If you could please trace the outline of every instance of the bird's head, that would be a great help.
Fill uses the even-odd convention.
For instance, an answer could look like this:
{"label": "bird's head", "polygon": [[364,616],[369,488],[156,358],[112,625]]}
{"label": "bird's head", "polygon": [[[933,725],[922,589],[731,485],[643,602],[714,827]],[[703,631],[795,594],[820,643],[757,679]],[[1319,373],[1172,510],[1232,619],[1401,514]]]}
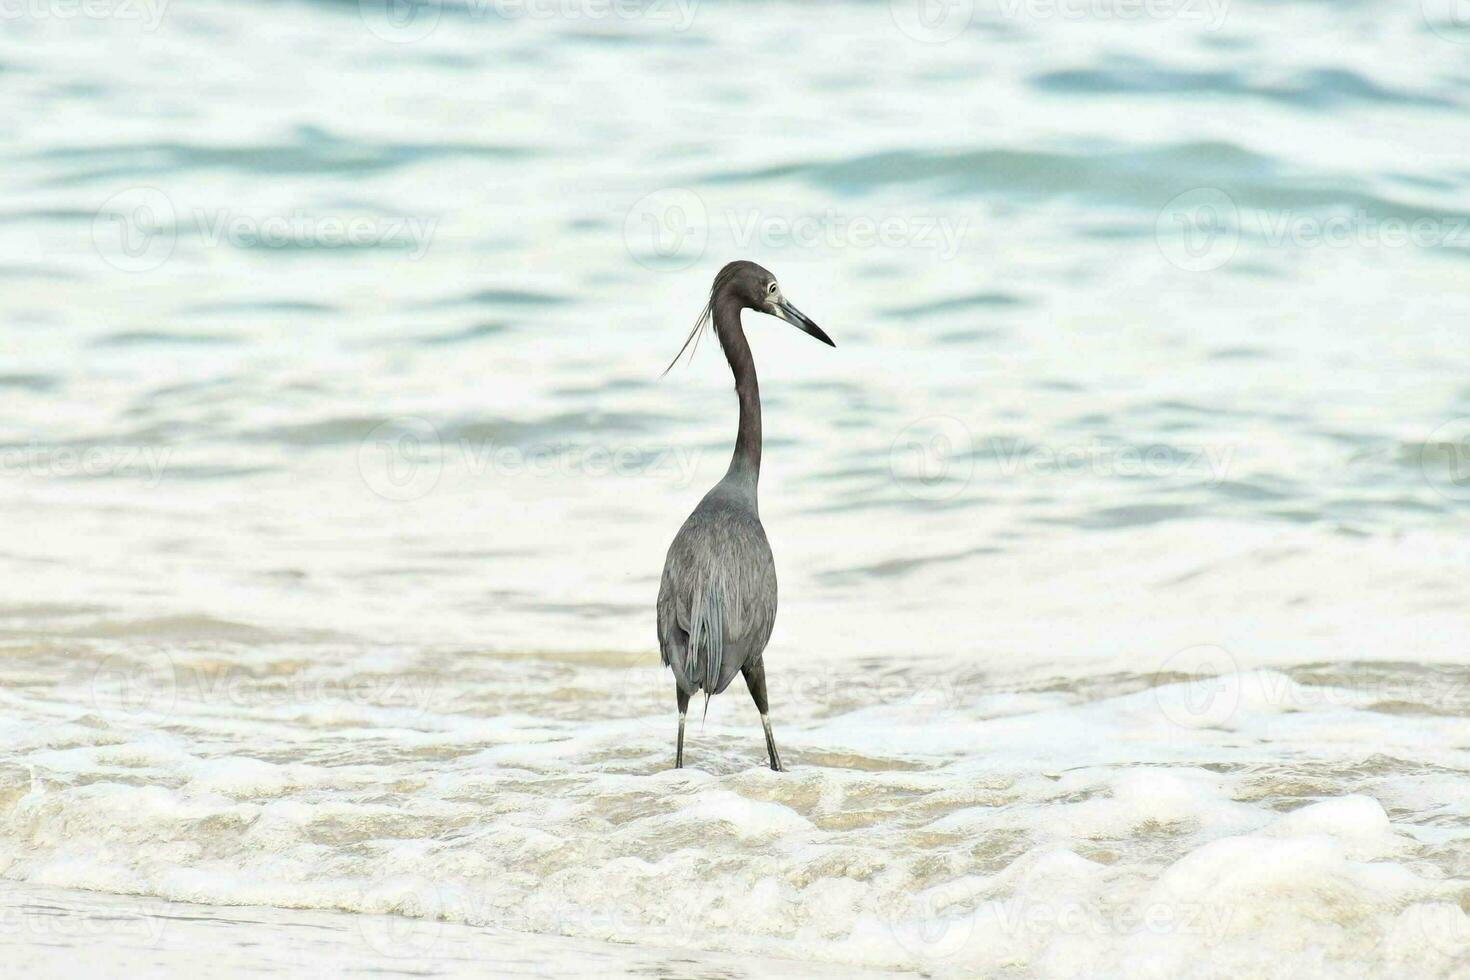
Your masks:
{"label": "bird's head", "polygon": [[741,260],[726,264],[716,276],[711,291],[711,309],[728,297],[733,298],[742,307],[771,315],[786,321],[826,344],[835,347],[835,343],[816,323],[802,313],[785,298],[776,277],[761,266],[753,262]]}
{"label": "bird's head", "polygon": [[739,324],[738,310],[751,309],[783,319],[831,347],[836,345],[819,326],[786,300],[776,279],[770,272],[753,262],[741,260],[729,263],[722,268],[713,281],[710,297],[681,349],[664,373],[668,373],[692,343],[696,345],[703,328],[713,322],[718,326],[717,310],[735,308],[734,322],[737,329]]}

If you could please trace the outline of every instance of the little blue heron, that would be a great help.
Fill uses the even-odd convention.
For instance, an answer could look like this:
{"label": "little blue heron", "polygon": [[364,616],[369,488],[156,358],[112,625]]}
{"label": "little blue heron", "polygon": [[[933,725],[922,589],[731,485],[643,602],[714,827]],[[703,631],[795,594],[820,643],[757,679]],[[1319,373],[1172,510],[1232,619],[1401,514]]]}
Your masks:
{"label": "little blue heron", "polygon": [[783,319],[830,346],[836,345],[815,323],[786,301],[774,276],[755,262],[738,261],[727,264],[714,279],[709,300],[674,363],[710,322],[733,372],[739,407],[739,421],[732,461],[725,476],[706,494],[678,532],[668,551],[657,602],[657,626],[663,664],[671,668],[676,681],[678,732],[675,768],[682,768],[685,721],[690,696],[703,690],[706,712],[710,696],[722,692],[740,671],[760,715],[772,770],[783,771],[769,719],[763,653],[772,631],[777,607],[777,582],[772,555],[758,512],[757,493],[762,444],[760,396],[752,354],[741,325],[741,310],[751,309]]}

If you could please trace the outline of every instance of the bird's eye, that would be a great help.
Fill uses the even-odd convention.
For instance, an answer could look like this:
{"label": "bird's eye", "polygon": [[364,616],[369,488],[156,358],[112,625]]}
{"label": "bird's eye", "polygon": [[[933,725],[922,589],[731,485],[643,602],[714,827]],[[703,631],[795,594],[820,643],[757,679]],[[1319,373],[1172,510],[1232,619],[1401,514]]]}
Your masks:
{"label": "bird's eye", "polygon": [[768,295],[776,293],[777,287],[777,283],[773,281],[769,283],[767,291]]}

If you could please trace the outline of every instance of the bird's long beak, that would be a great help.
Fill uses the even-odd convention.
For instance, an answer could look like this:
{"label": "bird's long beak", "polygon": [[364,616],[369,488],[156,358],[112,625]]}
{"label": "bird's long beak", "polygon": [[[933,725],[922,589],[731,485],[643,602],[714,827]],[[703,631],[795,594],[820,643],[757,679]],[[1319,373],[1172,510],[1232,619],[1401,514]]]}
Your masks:
{"label": "bird's long beak", "polygon": [[835,347],[834,341],[814,322],[782,297],[776,300],[772,305],[773,314],[786,321],[831,347]]}

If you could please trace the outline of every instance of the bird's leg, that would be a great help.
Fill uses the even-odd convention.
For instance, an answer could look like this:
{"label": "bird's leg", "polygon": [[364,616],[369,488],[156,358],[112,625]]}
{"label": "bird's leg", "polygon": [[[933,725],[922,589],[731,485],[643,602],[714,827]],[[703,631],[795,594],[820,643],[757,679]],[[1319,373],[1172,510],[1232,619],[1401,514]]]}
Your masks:
{"label": "bird's leg", "polygon": [[766,684],[763,661],[758,659],[753,664],[749,663],[742,667],[742,673],[753,700],[760,714],[770,761],[770,767],[775,771],[784,771],[775,742],[769,718]]}
{"label": "bird's leg", "polygon": [[686,714],[690,696],[681,689],[676,686],[676,693],[678,705],[678,730],[675,769],[683,768],[682,758],[683,754]]}

